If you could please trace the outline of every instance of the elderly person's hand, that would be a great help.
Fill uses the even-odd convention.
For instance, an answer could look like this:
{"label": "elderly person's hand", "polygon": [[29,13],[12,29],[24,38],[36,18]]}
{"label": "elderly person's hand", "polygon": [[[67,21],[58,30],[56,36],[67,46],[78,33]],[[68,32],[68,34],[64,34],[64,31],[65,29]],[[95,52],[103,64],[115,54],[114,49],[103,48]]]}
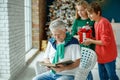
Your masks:
{"label": "elderly person's hand", "polygon": [[65,70],[65,66],[61,64],[57,65],[59,67],[53,68],[51,68],[57,72],[60,72]]}

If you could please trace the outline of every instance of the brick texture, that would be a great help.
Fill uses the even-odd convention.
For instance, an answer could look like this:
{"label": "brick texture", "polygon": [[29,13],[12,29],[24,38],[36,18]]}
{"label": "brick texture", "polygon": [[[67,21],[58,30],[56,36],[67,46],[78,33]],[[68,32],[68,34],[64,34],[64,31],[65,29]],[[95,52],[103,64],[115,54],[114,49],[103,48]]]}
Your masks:
{"label": "brick texture", "polygon": [[39,37],[40,33],[39,35],[40,28],[39,25],[40,27],[39,20],[39,15],[40,17],[39,12],[39,0],[32,0],[32,40],[33,40],[32,44],[34,48],[38,48],[38,50],[40,46],[39,43],[40,45],[39,39],[40,41],[40,35]]}
{"label": "brick texture", "polygon": [[42,49],[41,48],[41,43],[44,38],[45,40],[45,35],[46,37],[45,32],[46,17],[46,0],[32,0],[32,28],[33,26],[32,33],[32,37],[33,43],[32,43],[34,48]]}

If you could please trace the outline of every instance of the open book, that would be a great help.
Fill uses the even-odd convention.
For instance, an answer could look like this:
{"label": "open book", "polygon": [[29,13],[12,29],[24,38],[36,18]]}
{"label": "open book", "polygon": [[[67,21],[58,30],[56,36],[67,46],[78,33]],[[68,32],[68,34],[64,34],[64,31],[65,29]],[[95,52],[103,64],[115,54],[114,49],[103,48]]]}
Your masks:
{"label": "open book", "polygon": [[63,66],[69,65],[75,62],[71,60],[66,60],[68,61],[59,62],[55,64],[48,63],[40,62],[40,66],[41,65],[49,67],[60,67],[58,65],[60,64],[65,65]]}

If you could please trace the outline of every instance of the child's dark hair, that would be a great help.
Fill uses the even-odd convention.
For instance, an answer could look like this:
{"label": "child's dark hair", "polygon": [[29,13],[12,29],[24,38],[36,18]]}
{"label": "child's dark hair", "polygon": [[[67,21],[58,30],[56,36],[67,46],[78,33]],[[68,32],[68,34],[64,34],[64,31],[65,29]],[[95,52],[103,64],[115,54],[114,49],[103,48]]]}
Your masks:
{"label": "child's dark hair", "polygon": [[95,12],[97,15],[99,11],[101,13],[99,13],[101,17],[102,13],[102,12],[100,4],[97,2],[95,1],[91,3],[90,4],[87,8],[87,10],[90,14],[91,13]]}

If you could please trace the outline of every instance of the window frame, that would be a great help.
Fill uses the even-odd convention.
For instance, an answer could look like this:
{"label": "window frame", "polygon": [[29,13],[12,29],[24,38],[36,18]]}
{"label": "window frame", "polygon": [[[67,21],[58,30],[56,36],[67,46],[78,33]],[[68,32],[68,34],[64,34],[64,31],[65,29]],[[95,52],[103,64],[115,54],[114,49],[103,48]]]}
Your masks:
{"label": "window frame", "polygon": [[24,7],[25,11],[24,9],[25,21],[25,51],[27,52],[31,50],[32,46],[32,19],[31,12],[32,14],[31,0],[24,0]]}

